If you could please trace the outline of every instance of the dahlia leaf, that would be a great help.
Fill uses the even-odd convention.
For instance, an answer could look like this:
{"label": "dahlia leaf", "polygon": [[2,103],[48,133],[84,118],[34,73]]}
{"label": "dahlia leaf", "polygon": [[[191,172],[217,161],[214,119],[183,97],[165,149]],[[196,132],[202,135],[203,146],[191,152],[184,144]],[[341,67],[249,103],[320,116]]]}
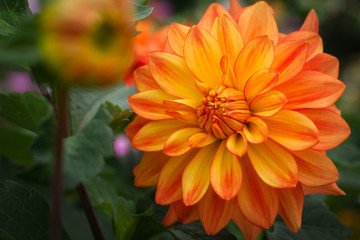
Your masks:
{"label": "dahlia leaf", "polygon": [[108,101],[104,103],[106,108],[112,116],[113,118],[109,125],[116,134],[118,134],[124,132],[127,125],[135,118],[135,114],[128,109],[122,110],[118,105],[114,105],[110,102]]}
{"label": "dahlia leaf", "polygon": [[14,32],[16,27],[18,24],[22,19],[31,15],[31,11],[27,0],[0,0],[0,35],[7,36]]}
{"label": "dahlia leaf", "polygon": [[141,20],[145,18],[151,14],[153,10],[153,7],[150,6],[136,5],[137,12],[134,20],[137,21]]}

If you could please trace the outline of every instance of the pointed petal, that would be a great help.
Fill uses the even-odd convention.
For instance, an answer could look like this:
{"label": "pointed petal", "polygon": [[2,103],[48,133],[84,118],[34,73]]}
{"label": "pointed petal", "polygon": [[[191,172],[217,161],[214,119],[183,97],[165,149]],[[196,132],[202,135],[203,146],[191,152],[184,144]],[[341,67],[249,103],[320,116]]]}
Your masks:
{"label": "pointed petal", "polygon": [[217,16],[226,15],[230,17],[230,15],[228,11],[221,5],[217,3],[215,3],[210,5],[201,19],[198,24],[200,27],[208,31],[209,32],[211,32],[212,27]]}
{"label": "pointed petal", "polygon": [[181,200],[182,196],[182,181],[181,177],[184,170],[196,153],[198,151],[191,151],[181,156],[175,157],[170,158],[165,164],[162,169],[158,178],[157,190],[156,191],[155,200],[157,204],[166,205],[170,204],[176,201]]}
{"label": "pointed petal", "polygon": [[195,112],[200,105],[201,103],[196,99],[178,99],[174,100],[165,100],[163,101],[166,107],[173,108],[178,110],[193,111]]}
{"label": "pointed petal", "polygon": [[269,68],[272,64],[274,57],[274,46],[269,37],[267,36],[261,36],[263,37],[258,37],[254,39],[244,46],[244,47],[240,52],[238,56],[235,64],[234,71],[238,85],[236,89],[243,90],[246,83],[251,76],[256,72],[264,68]]}
{"label": "pointed petal", "polygon": [[143,126],[137,133],[134,137],[132,141],[132,146],[137,149],[141,151],[158,151],[162,150],[164,146],[166,141],[170,136],[172,134],[177,130],[184,128],[192,126],[188,124],[177,120],[161,120],[157,121],[152,121]]}
{"label": "pointed petal", "polygon": [[235,21],[237,22],[243,10],[243,9],[239,2],[237,1],[239,0],[230,0],[229,9],[230,14]]}
{"label": "pointed petal", "polygon": [[346,195],[346,193],[339,188],[336,183],[332,183],[327,185],[317,187],[313,187],[307,186],[303,184],[302,185],[303,190],[305,195],[320,193],[321,194],[342,195]]}
{"label": "pointed petal", "polygon": [[196,206],[185,206],[182,200],[180,200],[176,202],[175,201],[174,206],[175,212],[177,217],[181,223],[186,224],[194,221],[199,219],[198,211]]}
{"label": "pointed petal", "polygon": [[213,26],[211,32],[211,34],[215,37],[219,44],[224,55],[228,57],[231,66],[234,66],[237,57],[240,51],[244,45],[242,38],[234,22],[226,15],[223,15],[216,18]]}
{"label": "pointed petal", "polygon": [[299,172],[299,181],[304,184],[308,186],[318,186],[325,185],[338,181],[339,175],[336,167],[330,159],[325,155],[320,152],[311,149],[305,151],[297,152],[293,152],[298,166]]}
{"label": "pointed petal", "polygon": [[210,183],[210,171],[211,163],[214,155],[219,145],[219,144],[215,143],[215,144],[210,145],[201,149],[200,150],[191,161],[185,169],[182,176],[183,201],[186,206],[190,206],[195,204],[200,201],[200,200],[204,195]]}
{"label": "pointed petal", "polygon": [[244,127],[243,132],[248,142],[257,144],[266,141],[268,134],[268,128],[265,122],[261,119],[257,117],[250,117],[245,121],[247,121],[246,125]]}
{"label": "pointed petal", "polygon": [[158,89],[160,88],[153,78],[148,67],[148,65],[145,65],[140,67],[135,70],[133,75],[134,81],[134,83],[138,92],[141,92],[149,90]]}
{"label": "pointed petal", "polygon": [[176,119],[187,123],[192,125],[196,125],[198,124],[198,120],[196,112],[185,111],[167,110],[166,109],[165,113],[170,116],[171,116]]}
{"label": "pointed petal", "polygon": [[245,137],[243,133],[241,132],[237,133],[235,133],[229,136],[226,142],[226,148],[233,154],[239,157],[241,157],[246,153],[247,147],[247,142]]}
{"label": "pointed petal", "polygon": [[148,123],[150,122],[150,120],[142,118],[143,117],[136,116],[136,117],[126,128],[126,133],[131,142],[132,141],[134,137],[140,129]]}
{"label": "pointed petal", "polygon": [[159,86],[167,93],[177,97],[184,98],[201,98],[202,96],[197,89],[195,83],[195,78],[192,74],[187,67],[183,58],[179,56],[173,54],[162,52],[153,52],[149,54],[149,68],[152,75]]}
{"label": "pointed petal", "polygon": [[131,108],[135,113],[144,118],[152,120],[160,120],[171,119],[173,118],[165,113],[167,109],[165,105],[164,107],[163,100],[177,99],[176,98],[166,93],[160,89],[156,89],[154,90],[150,90],[132,95],[127,99]]}
{"label": "pointed petal", "polygon": [[211,184],[214,190],[219,197],[225,200],[233,199],[238,193],[240,189],[242,181],[242,172],[240,163],[238,157],[229,152],[226,148],[226,140],[223,140],[213,158],[210,173],[210,178]]}
{"label": "pointed petal", "polygon": [[238,23],[240,32],[245,42],[246,43],[259,36],[268,35],[275,45],[278,43],[278,30],[276,22],[273,16],[271,7],[264,1],[260,1],[249,7],[244,10],[239,19]]}
{"label": "pointed petal", "polygon": [[236,199],[228,200],[224,200],[217,196],[210,186],[206,193],[197,206],[198,211],[200,219],[205,231],[209,235],[214,235],[224,228],[229,222],[235,209],[236,205]]}
{"label": "pointed petal", "polygon": [[167,140],[164,146],[164,153],[169,156],[178,156],[182,155],[187,152],[191,149],[188,145],[187,142],[190,136],[191,136],[196,133],[204,131],[202,129],[194,127],[189,127],[191,128],[183,128],[174,132]]}
{"label": "pointed petal", "polygon": [[221,60],[220,65],[223,75],[222,84],[229,87],[234,88],[236,88],[237,84],[236,81],[235,74],[232,67],[233,65],[230,66],[228,58],[226,55],[224,55]]}
{"label": "pointed petal", "polygon": [[318,150],[329,150],[339,145],[349,137],[350,133],[350,129],[348,125],[344,119],[340,115],[335,112],[328,109],[305,109],[297,111],[307,116],[316,126],[319,131],[319,142],[312,148]]}
{"label": "pointed petal", "polygon": [[286,36],[283,40],[283,42],[295,41],[304,40],[309,44],[309,48],[307,54],[307,59],[310,59],[316,55],[323,52],[323,45],[322,38],[317,33],[306,31],[295,31]]}
{"label": "pointed petal", "polygon": [[136,170],[135,175],[135,180],[134,182],[135,186],[144,187],[156,186],[159,174],[166,161],[170,158],[161,152],[145,152],[142,157],[141,161]]}
{"label": "pointed petal", "polygon": [[308,52],[309,44],[304,41],[293,41],[289,42],[285,42],[280,44],[275,47],[275,54],[274,61],[271,67],[275,69],[280,73],[279,78],[277,82],[277,85],[287,81],[301,71],[306,61],[307,54]]}
{"label": "pointed petal", "polygon": [[282,145],[288,149],[295,151],[300,151],[308,149],[312,147],[319,142],[318,138],[319,134],[318,130],[313,122],[303,114],[294,111],[286,110],[282,110],[275,115],[271,117],[264,119],[268,127],[269,131],[269,137],[278,143]]}
{"label": "pointed petal", "polygon": [[187,65],[191,71],[201,82],[210,87],[215,88],[219,84],[221,80],[222,74],[220,67],[220,61],[223,55],[220,47],[215,38],[211,34],[204,30],[198,27],[194,26],[190,30],[185,40],[184,50],[184,54],[185,60]]}
{"label": "pointed petal", "polygon": [[238,206],[237,205],[233,216],[232,219],[240,229],[243,234],[247,240],[255,240],[262,229],[250,222],[241,212]]}
{"label": "pointed petal", "polygon": [[298,181],[298,169],[294,157],[285,149],[279,145],[269,140],[261,144],[248,144],[248,154],[252,164],[257,173],[262,180],[269,185],[275,188],[290,188],[295,187]]}
{"label": "pointed petal", "polygon": [[308,14],[301,28],[300,27],[300,31],[308,31],[318,33],[319,29],[319,21],[316,13],[314,9],[312,9]]}
{"label": "pointed petal", "polygon": [[166,214],[163,220],[162,219],[162,224],[167,227],[167,226],[171,226],[173,224],[178,220],[175,212],[174,204],[170,205],[169,209]]}
{"label": "pointed petal", "polygon": [[333,104],[337,101],[344,91],[345,87],[344,83],[326,74],[314,71],[303,71],[299,73],[299,74],[283,84],[275,87],[274,89],[284,93],[288,101],[284,108],[290,109],[313,108],[324,108],[329,106]]}
{"label": "pointed petal", "polygon": [[331,55],[324,53],[319,53],[304,65],[303,70],[304,71],[317,71],[322,72],[329,75],[334,78],[338,78],[339,72],[339,62],[337,58]]}
{"label": "pointed petal", "polygon": [[199,133],[196,133],[191,136],[188,140],[187,144],[192,148],[201,148],[213,143],[219,139],[210,134],[203,132]]}
{"label": "pointed petal", "polygon": [[287,102],[285,95],[278,91],[272,90],[267,92],[266,92],[259,95],[253,98],[250,102],[249,107],[251,112],[257,116],[268,117],[272,116],[279,112]]}
{"label": "pointed petal", "polygon": [[304,195],[303,190],[300,183],[295,187],[297,188],[287,189],[283,189],[279,190],[279,198],[280,202],[279,213],[289,228],[292,232],[296,232],[300,229],[302,220],[302,213],[304,201]]}
{"label": "pointed petal", "polygon": [[243,169],[243,183],[238,196],[238,205],[243,215],[252,223],[264,229],[269,228],[273,223],[277,214],[279,204],[279,200],[278,193],[271,187],[263,182],[258,176],[254,170],[246,154],[241,158],[241,162]]}
{"label": "pointed petal", "polygon": [[273,69],[261,69],[253,74],[248,80],[244,88],[244,94],[247,100],[249,101],[254,97],[257,95],[267,91],[273,87],[277,81],[279,76],[278,72]]}
{"label": "pointed petal", "polygon": [[171,47],[177,55],[182,56],[183,56],[183,50],[184,46],[185,38],[187,34],[190,29],[188,26],[176,23],[172,23],[168,30],[168,41]]}

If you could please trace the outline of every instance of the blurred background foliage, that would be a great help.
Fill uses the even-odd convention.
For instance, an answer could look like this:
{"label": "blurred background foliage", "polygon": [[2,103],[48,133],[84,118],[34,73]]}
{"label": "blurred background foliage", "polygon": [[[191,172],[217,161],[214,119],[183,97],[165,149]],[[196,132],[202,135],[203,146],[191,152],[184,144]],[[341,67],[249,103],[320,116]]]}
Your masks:
{"label": "blurred background foliage", "polygon": [[[275,9],[275,15],[280,31],[286,33],[297,30],[310,10],[315,9],[320,21],[320,34],[323,39],[325,52],[337,57],[340,62],[340,79],[346,83],[346,91],[336,105],[350,126],[352,133],[349,138],[337,148],[328,152],[329,157],[334,161],[338,168],[340,176],[338,184],[347,194],[346,196],[331,196],[319,195],[315,198],[325,201],[342,223],[353,232],[348,238],[353,240],[360,239],[360,88],[360,2],[356,0],[272,0],[268,3]],[[89,172],[70,172],[75,166],[65,167],[65,173],[85,181],[106,239],[127,239],[133,235],[133,239],[148,239],[148,235],[155,239],[204,239],[204,233],[193,226],[175,226],[167,230],[153,219],[161,220],[168,208],[159,206],[153,207],[155,190],[151,188],[137,188],[133,186],[132,169],[140,159],[141,153],[131,148],[125,135],[119,135],[114,138],[115,155],[109,149],[104,150],[105,160],[97,161],[90,168]],[[49,185],[51,173],[51,140],[53,123],[51,106],[43,100],[26,93],[22,100],[13,105],[13,108],[29,110],[28,102],[40,102],[37,109],[30,109],[34,114],[43,117],[38,122],[34,122],[23,129],[13,127],[11,123],[0,116],[0,181],[13,180],[27,187],[37,189],[48,202],[50,197]],[[91,114],[93,120],[103,124],[112,117],[103,113],[104,108],[115,118],[122,112],[116,106],[126,109],[125,97],[135,92],[134,88],[119,87],[108,90],[95,90],[73,89],[70,107],[75,121],[81,122]],[[196,23],[212,1],[208,0],[149,0],[148,5],[153,6],[154,10],[150,17],[158,23],[159,27],[173,22]],[[64,196],[63,222],[64,228],[71,239],[92,239],[91,232],[73,186],[77,182],[70,179]],[[34,77],[24,65],[3,64],[0,57],[0,92],[45,92],[33,83]],[[29,4],[33,14],[41,10],[41,1],[31,0]],[[0,186],[0,190],[12,187],[19,190],[19,194],[27,194],[25,190],[11,183]],[[36,52],[22,50],[21,55],[29,54],[29,59],[35,60],[38,56]],[[122,130],[131,117],[127,111],[123,120],[118,127]],[[226,230],[213,239],[233,239]],[[241,235],[231,223],[227,228],[239,238]],[[253,4],[255,0],[241,0],[242,7]],[[4,95],[0,95],[0,101],[11,101]],[[48,143],[48,151],[44,151],[43,145]],[[219,2],[227,7],[228,0]],[[76,106],[78,102],[84,103],[84,106]],[[116,94],[121,94],[122,101]],[[87,134],[85,129],[82,133]],[[15,148],[12,143],[16,142]],[[190,238],[189,232],[193,233]]]}

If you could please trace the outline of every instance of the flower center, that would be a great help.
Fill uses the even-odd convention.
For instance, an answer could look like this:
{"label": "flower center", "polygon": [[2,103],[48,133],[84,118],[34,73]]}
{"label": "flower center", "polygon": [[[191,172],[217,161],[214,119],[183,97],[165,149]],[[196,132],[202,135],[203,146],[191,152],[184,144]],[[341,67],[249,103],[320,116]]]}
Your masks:
{"label": "flower center", "polygon": [[229,88],[223,85],[220,85],[215,88],[209,91],[208,95],[201,100],[202,105],[198,108],[197,112],[198,122],[199,126],[208,132],[219,138],[225,138],[229,136],[235,132],[241,132],[246,122],[246,119],[251,116],[251,112],[249,111],[249,107],[247,102],[242,91],[237,90],[233,88]]}

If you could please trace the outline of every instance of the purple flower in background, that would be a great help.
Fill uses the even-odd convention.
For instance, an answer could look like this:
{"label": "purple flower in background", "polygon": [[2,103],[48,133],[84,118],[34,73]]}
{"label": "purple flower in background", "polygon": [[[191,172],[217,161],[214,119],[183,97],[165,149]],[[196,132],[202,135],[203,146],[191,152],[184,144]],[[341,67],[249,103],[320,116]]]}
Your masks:
{"label": "purple flower in background", "polygon": [[6,91],[11,92],[18,92],[23,93],[29,91],[38,92],[37,88],[35,86],[31,80],[30,75],[29,73],[25,72],[12,72],[8,74],[5,87],[6,87]]}
{"label": "purple flower in background", "polygon": [[122,134],[115,136],[114,147],[115,156],[120,157],[122,157],[128,154],[130,150],[130,144],[129,140],[126,135]]}
{"label": "purple flower in background", "polygon": [[40,9],[39,0],[28,0],[30,10],[34,13],[39,11]]}

